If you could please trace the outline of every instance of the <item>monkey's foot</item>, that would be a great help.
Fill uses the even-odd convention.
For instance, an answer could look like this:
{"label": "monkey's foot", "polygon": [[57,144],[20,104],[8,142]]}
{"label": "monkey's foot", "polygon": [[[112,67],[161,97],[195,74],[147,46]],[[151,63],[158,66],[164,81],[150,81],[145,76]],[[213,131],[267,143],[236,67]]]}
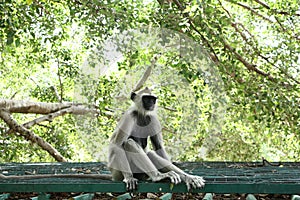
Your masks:
{"label": "monkey's foot", "polygon": [[196,189],[197,188],[203,188],[205,184],[205,180],[202,177],[193,175],[186,175],[185,178],[185,180],[184,180],[186,183],[188,191],[192,190],[190,189],[192,188]]}
{"label": "monkey's foot", "polygon": [[139,180],[133,177],[130,177],[126,178],[122,181],[125,182],[127,191],[133,191],[137,189],[138,181]]}
{"label": "monkey's foot", "polygon": [[181,182],[181,178],[180,177],[177,173],[173,171],[170,171],[166,173],[160,173],[154,177],[151,178],[153,182],[155,182],[168,178],[170,179],[172,183],[177,184]]}

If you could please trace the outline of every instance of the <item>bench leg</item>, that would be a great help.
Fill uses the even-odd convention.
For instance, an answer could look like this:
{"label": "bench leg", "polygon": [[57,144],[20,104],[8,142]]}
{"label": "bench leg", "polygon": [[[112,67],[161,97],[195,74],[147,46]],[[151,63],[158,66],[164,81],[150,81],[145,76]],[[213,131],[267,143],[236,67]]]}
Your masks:
{"label": "bench leg", "polygon": [[246,198],[246,200],[256,200],[256,197],[254,195],[250,194],[248,194]]}
{"label": "bench leg", "polygon": [[205,195],[203,199],[204,200],[212,200],[213,198],[213,194],[212,193],[209,193],[205,194]]}
{"label": "bench leg", "polygon": [[160,197],[159,198],[159,199],[164,200],[170,200],[172,197],[172,193],[167,193],[165,194]]}
{"label": "bench leg", "polygon": [[131,195],[128,193],[127,193],[117,196],[116,200],[123,200],[132,199]]}

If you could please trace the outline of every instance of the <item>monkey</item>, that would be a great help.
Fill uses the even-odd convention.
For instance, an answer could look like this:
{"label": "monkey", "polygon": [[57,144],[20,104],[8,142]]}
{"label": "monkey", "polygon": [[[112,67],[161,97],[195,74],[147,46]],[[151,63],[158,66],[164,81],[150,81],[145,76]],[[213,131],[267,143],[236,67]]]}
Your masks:
{"label": "monkey", "polygon": [[[50,174],[15,176],[5,176],[0,174],[0,179],[28,179],[51,178],[55,177],[60,178],[89,178],[120,181],[125,182],[127,190],[132,191],[137,189],[138,180],[145,180],[149,179],[155,182],[168,178],[172,183],[177,184],[183,181],[186,183],[188,191],[192,188],[199,188],[204,187],[205,181],[202,177],[188,174],[173,164],[170,160],[163,145],[161,126],[156,113],[156,102],[158,98],[153,94],[149,88],[146,88],[137,93],[133,92],[131,95],[131,99],[133,102],[133,106],[127,110],[118,124],[111,138],[109,148],[109,159],[108,166],[111,172],[111,175],[95,174],[58,174],[56,175]],[[148,138],[151,141],[153,150],[148,150]]]}
{"label": "monkey", "polygon": [[[169,179],[172,183],[177,184],[184,180],[189,192],[191,188],[201,188],[205,186],[205,181],[202,177],[188,174],[173,164],[169,158],[163,144],[162,130],[160,122],[156,113],[156,106],[158,97],[154,95],[150,89],[147,87],[138,92],[132,92],[130,97],[133,102],[133,106],[128,109],[123,115],[111,137],[109,146],[108,157],[108,167],[111,172],[113,181],[121,181],[125,182],[127,191],[132,191],[137,189],[139,179],[140,180],[151,180],[154,182],[160,181],[164,179]],[[149,150],[148,145],[148,140],[150,140],[152,145],[152,150]]]}

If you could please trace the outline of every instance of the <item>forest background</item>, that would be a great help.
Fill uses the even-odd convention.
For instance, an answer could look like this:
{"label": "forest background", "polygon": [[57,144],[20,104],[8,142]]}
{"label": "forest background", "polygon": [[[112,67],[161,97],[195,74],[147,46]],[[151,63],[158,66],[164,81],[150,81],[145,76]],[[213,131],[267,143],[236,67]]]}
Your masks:
{"label": "forest background", "polygon": [[144,86],[150,86],[159,98],[158,112],[162,123],[165,144],[173,160],[182,161],[216,160],[221,161],[252,161],[259,160],[263,157],[270,161],[296,161],[300,156],[300,133],[299,128],[300,106],[300,11],[299,0],[274,1],[270,0],[202,0],[188,1],[182,0],[132,1],[108,0],[2,0],[0,4],[0,141],[0,162],[75,161],[106,161],[107,149],[109,138],[122,114],[130,105],[129,94],[148,68],[152,66],[152,71]]}

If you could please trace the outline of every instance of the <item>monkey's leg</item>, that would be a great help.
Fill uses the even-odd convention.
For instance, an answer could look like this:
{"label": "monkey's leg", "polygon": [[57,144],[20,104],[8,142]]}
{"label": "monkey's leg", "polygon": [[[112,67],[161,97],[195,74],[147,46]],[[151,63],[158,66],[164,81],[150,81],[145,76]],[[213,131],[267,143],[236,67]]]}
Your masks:
{"label": "monkey's leg", "polygon": [[153,151],[149,151],[147,154],[150,159],[155,166],[161,171],[164,172],[169,171],[173,171],[179,174],[181,179],[186,183],[188,190],[192,189],[191,188],[191,187],[196,188],[200,188],[204,187],[205,183],[205,181],[202,177],[188,174],[173,164],[168,160],[163,158]]}
{"label": "monkey's leg", "polygon": [[173,172],[161,173],[152,162],[147,155],[143,148],[132,139],[128,139],[123,145],[128,161],[131,165],[132,172],[135,173],[145,173],[149,176],[152,181],[159,181],[166,178],[170,178],[172,182],[176,184],[180,182],[181,181],[179,175]]}
{"label": "monkey's leg", "polygon": [[[124,173],[127,174],[132,174],[131,170],[130,165],[126,157],[126,154],[123,148],[115,144],[111,143],[109,147],[109,159],[108,166],[112,174],[113,181],[114,180],[118,180],[116,181],[122,180],[127,177],[123,177]],[[122,173],[119,172],[124,172]]]}
{"label": "monkey's leg", "polygon": [[117,145],[113,143],[111,143],[109,149],[109,161],[108,166],[112,174],[112,180],[117,181],[122,181],[126,183],[126,186],[127,190],[131,191],[136,189],[138,179],[134,178],[133,175],[129,162],[128,162],[126,154],[122,146]]}

